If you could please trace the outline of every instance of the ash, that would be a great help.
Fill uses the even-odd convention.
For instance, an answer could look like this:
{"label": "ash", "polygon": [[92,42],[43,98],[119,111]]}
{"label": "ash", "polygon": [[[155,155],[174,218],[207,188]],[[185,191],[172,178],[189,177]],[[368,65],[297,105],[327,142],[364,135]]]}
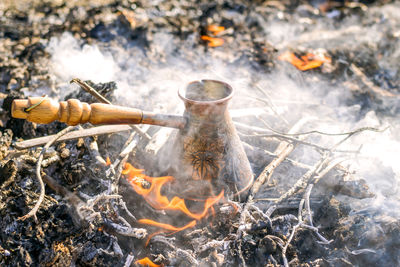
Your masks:
{"label": "ash", "polygon": [[[109,0],[65,1],[19,1],[0,2],[0,98],[2,102],[0,144],[0,262],[0,266],[134,266],[138,260],[148,257],[153,263],[168,266],[399,266],[400,214],[398,153],[400,149],[399,122],[400,77],[399,70],[400,4],[395,1],[253,1],[247,4],[240,1],[113,1]],[[206,78],[223,80],[237,89],[230,111],[256,177],[247,197],[240,199],[225,198],[194,227],[172,234],[168,232],[149,237],[158,229],[138,222],[144,218],[182,226],[188,219],[180,213],[153,209],[131,186],[122,172],[125,161],[144,169],[148,176],[169,175],[160,171],[168,158],[164,156],[174,132],[165,128],[143,126],[131,131],[58,142],[45,151],[40,165],[42,178],[46,185],[45,196],[35,216],[21,220],[37,203],[41,191],[34,170],[43,147],[18,150],[18,141],[54,134],[66,127],[63,123],[40,125],[11,118],[10,110],[12,99],[46,94],[53,99],[76,98],[88,102],[98,101],[69,82],[74,77],[85,80],[99,92],[114,103],[162,113],[182,113],[183,108],[175,92],[189,81]],[[317,67],[308,69],[307,61],[323,60]],[[300,61],[300,67],[286,60],[294,57]],[[217,33],[209,25],[224,26]],[[171,197],[173,184],[164,193]],[[105,165],[108,156],[112,165]]]}

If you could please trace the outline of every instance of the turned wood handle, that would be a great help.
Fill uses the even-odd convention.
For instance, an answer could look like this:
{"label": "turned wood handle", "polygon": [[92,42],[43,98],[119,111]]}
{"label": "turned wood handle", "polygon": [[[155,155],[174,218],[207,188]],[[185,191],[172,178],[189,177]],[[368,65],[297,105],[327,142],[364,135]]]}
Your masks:
{"label": "turned wood handle", "polygon": [[51,100],[47,98],[39,97],[31,97],[27,99],[18,99],[13,101],[12,106],[12,116],[15,118],[25,119],[32,122],[46,124],[58,120],[69,125],[75,125],[88,122],[95,124],[122,124],[126,123],[133,124],[140,124],[143,120],[143,111],[137,109],[113,105],[98,103],[88,104],[75,99],[71,99],[67,101],[57,102]]}

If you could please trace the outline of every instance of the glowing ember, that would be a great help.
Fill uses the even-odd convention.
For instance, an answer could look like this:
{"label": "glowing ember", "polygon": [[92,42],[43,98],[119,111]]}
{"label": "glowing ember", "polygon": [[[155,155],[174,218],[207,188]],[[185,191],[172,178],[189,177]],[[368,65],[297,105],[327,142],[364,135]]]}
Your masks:
{"label": "glowing ember", "polygon": [[145,258],[135,261],[135,264],[139,264],[144,266],[153,267],[159,267],[163,266],[161,263],[161,265],[153,263],[148,257],[145,257]]}
{"label": "glowing ember", "polygon": [[308,53],[299,59],[294,53],[288,52],[284,53],[278,57],[279,60],[288,61],[298,69],[302,71],[303,71],[319,67],[324,63],[327,62],[331,62],[331,58],[327,57],[323,55],[315,55],[311,53]]}
{"label": "glowing ember", "polygon": [[204,35],[203,36],[202,34],[201,39],[208,42],[208,46],[211,47],[215,47],[222,46],[224,44],[224,40],[221,38],[211,37]]}
{"label": "glowing ember", "polygon": [[[202,40],[207,41],[207,43],[209,47],[215,47],[222,46],[224,43],[224,39],[215,37],[208,36],[206,35],[202,35],[201,38]],[[223,32],[225,29],[226,28],[222,26],[212,25],[208,25],[207,27],[207,31],[208,31],[210,35],[216,36]]]}
{"label": "glowing ember", "polygon": [[208,31],[214,34],[215,35],[216,35],[225,30],[225,27],[221,26],[213,25],[208,25],[207,27],[207,31]]}
{"label": "glowing ember", "polygon": [[[154,208],[160,210],[176,210],[182,212],[191,218],[198,220],[206,216],[210,207],[216,203],[223,197],[224,191],[221,191],[219,195],[215,197],[211,197],[205,200],[204,207],[203,211],[199,213],[194,213],[189,210],[185,204],[185,200],[176,196],[170,200],[165,196],[161,195],[161,189],[165,183],[173,181],[174,177],[170,176],[160,177],[150,177],[143,174],[143,170],[134,168],[131,164],[127,163],[122,173],[128,175],[127,179],[130,183],[135,191],[140,195]],[[145,180],[151,183],[151,185],[148,189],[144,188],[142,184],[141,180]]]}

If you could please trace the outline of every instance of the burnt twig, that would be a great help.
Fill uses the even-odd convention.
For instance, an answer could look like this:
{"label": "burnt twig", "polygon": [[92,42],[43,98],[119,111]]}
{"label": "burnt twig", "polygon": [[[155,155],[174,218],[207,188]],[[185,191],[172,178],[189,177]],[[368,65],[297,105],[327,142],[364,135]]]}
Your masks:
{"label": "burnt twig", "polygon": [[357,76],[361,79],[362,83],[364,83],[370,91],[374,93],[374,95],[378,95],[386,97],[399,97],[399,96],[392,93],[383,89],[382,88],[377,86],[371,81],[369,79],[356,65],[352,63],[350,66],[351,71]]}
{"label": "burnt twig", "polygon": [[128,255],[125,261],[124,267],[130,267],[134,259],[134,256],[132,254],[128,254]]}
{"label": "burnt twig", "polygon": [[[304,145],[316,148],[317,149],[323,151],[329,151],[332,149],[324,147],[323,147],[319,145],[309,142],[301,140],[288,136],[286,136],[278,134],[265,134],[251,135],[247,135],[241,134],[242,136],[251,137],[264,137],[277,138],[281,140],[285,140]],[[349,153],[359,153],[359,151],[357,150],[336,150],[336,152]]]}
{"label": "burnt twig", "polygon": [[190,265],[191,266],[199,266],[199,263],[188,251],[180,249],[177,249],[176,252],[176,256],[185,259]]}
{"label": "burnt twig", "polygon": [[[283,141],[280,144],[274,153],[278,154],[278,157],[276,158],[267,166],[264,169],[254,182],[250,190],[250,193],[248,198],[248,202],[253,200],[254,197],[264,183],[268,182],[273,173],[276,168],[294,149],[294,145]],[[300,128],[311,118],[304,118],[296,123],[289,132],[290,133],[297,131]]]}
{"label": "burnt twig", "polygon": [[44,198],[45,194],[45,187],[42,179],[41,172],[41,166],[43,158],[45,152],[55,141],[68,132],[74,129],[76,127],[70,126],[61,131],[52,138],[43,148],[43,149],[40,154],[36,165],[36,175],[40,185],[40,193],[39,198],[35,205],[30,211],[30,212],[23,216],[18,218],[18,220],[26,220],[27,218],[34,217],[34,218],[37,223],[37,219],[36,214]]}
{"label": "burnt twig", "polygon": [[295,184],[275,201],[275,203],[280,203],[293,195],[299,191],[307,186],[308,182],[311,178],[321,167],[324,163],[325,164],[329,159],[326,154],[325,157],[323,157],[314,165],[312,169],[308,170]]}
{"label": "burnt twig", "polygon": [[294,133],[284,133],[276,130],[271,127],[266,121],[259,117],[258,117],[270,131],[283,136],[300,136],[305,135],[316,134],[330,136],[335,136],[352,135],[365,131],[382,132],[389,128],[390,127],[386,127],[382,129],[380,129],[376,127],[366,126],[368,127],[363,127],[350,131],[338,133],[333,133],[325,132],[317,130],[313,130],[304,132]]}
{"label": "burnt twig", "polygon": [[[85,145],[89,152],[92,157],[93,158],[95,159],[98,165],[105,166],[106,164],[106,162],[102,156],[100,155],[98,145],[96,140],[95,139],[91,140],[88,139],[90,138],[85,138],[84,141]],[[81,130],[83,129],[82,126],[78,125],[79,129]]]}
{"label": "burnt twig", "polygon": [[[324,132],[317,130],[313,130],[304,132],[294,133],[283,133],[272,128],[265,122],[261,118],[259,119],[264,122],[268,130],[258,127],[248,126],[244,124],[240,123],[234,123],[239,129],[241,128],[254,131],[255,132],[261,132],[264,134],[254,134],[250,135],[241,133],[242,136],[251,137],[262,137],[277,138],[283,140],[287,140],[296,143],[313,147],[319,150],[324,151],[331,151],[332,148],[328,148],[309,142],[297,139],[292,137],[314,134],[317,134],[331,136],[341,136],[346,135],[346,138],[341,142],[343,142],[352,136],[365,131],[383,132],[389,128],[389,125],[381,129],[376,127],[362,127],[351,131],[340,133],[332,133]],[[336,152],[357,153],[360,151],[344,150],[335,150]]]}
{"label": "burnt twig", "polygon": [[84,82],[78,78],[74,78],[69,82],[78,84],[81,88],[93,96],[97,99],[102,103],[110,104],[112,103],[99,93],[93,88],[85,82]]}
{"label": "burnt twig", "polygon": [[123,226],[113,222],[106,220],[105,223],[108,227],[112,228],[115,232],[121,235],[129,237],[134,237],[138,239],[142,239],[146,237],[147,235],[147,230],[142,228],[132,228],[132,227],[127,225]]}
{"label": "burnt twig", "polygon": [[[242,255],[241,243],[243,232],[247,229],[245,221],[248,217],[248,210],[254,201],[255,196],[263,184],[269,181],[269,180],[277,166],[293,151],[294,145],[290,143],[284,141],[279,144],[274,153],[278,154],[278,157],[276,158],[268,165],[265,168],[255,181],[250,189],[250,192],[245,205],[241,213],[236,239],[238,242],[238,255],[242,265],[245,266],[245,261]],[[290,129],[289,133],[296,131],[302,127],[310,118],[304,118],[299,121]]]}

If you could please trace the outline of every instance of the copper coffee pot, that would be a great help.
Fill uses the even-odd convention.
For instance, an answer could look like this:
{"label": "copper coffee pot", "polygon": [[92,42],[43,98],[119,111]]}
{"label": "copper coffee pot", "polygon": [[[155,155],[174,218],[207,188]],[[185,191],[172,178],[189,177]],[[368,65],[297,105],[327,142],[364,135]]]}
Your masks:
{"label": "copper coffee pot", "polygon": [[183,116],[158,114],[127,107],[97,103],[90,104],[74,99],[57,103],[46,98],[36,97],[14,100],[12,106],[12,117],[39,123],[48,123],[58,120],[69,125],[75,125],[88,122],[95,124],[147,124],[171,127],[179,129],[170,157],[172,173],[184,188],[189,188],[190,196],[196,196],[196,191],[200,197],[210,190],[212,194],[223,189],[227,195],[245,195],[253,180],[253,175],[250,165],[227,108],[228,103],[233,95],[233,88],[225,83],[213,80],[201,80],[189,83],[187,87],[178,91],[179,97],[183,100],[186,109]]}

